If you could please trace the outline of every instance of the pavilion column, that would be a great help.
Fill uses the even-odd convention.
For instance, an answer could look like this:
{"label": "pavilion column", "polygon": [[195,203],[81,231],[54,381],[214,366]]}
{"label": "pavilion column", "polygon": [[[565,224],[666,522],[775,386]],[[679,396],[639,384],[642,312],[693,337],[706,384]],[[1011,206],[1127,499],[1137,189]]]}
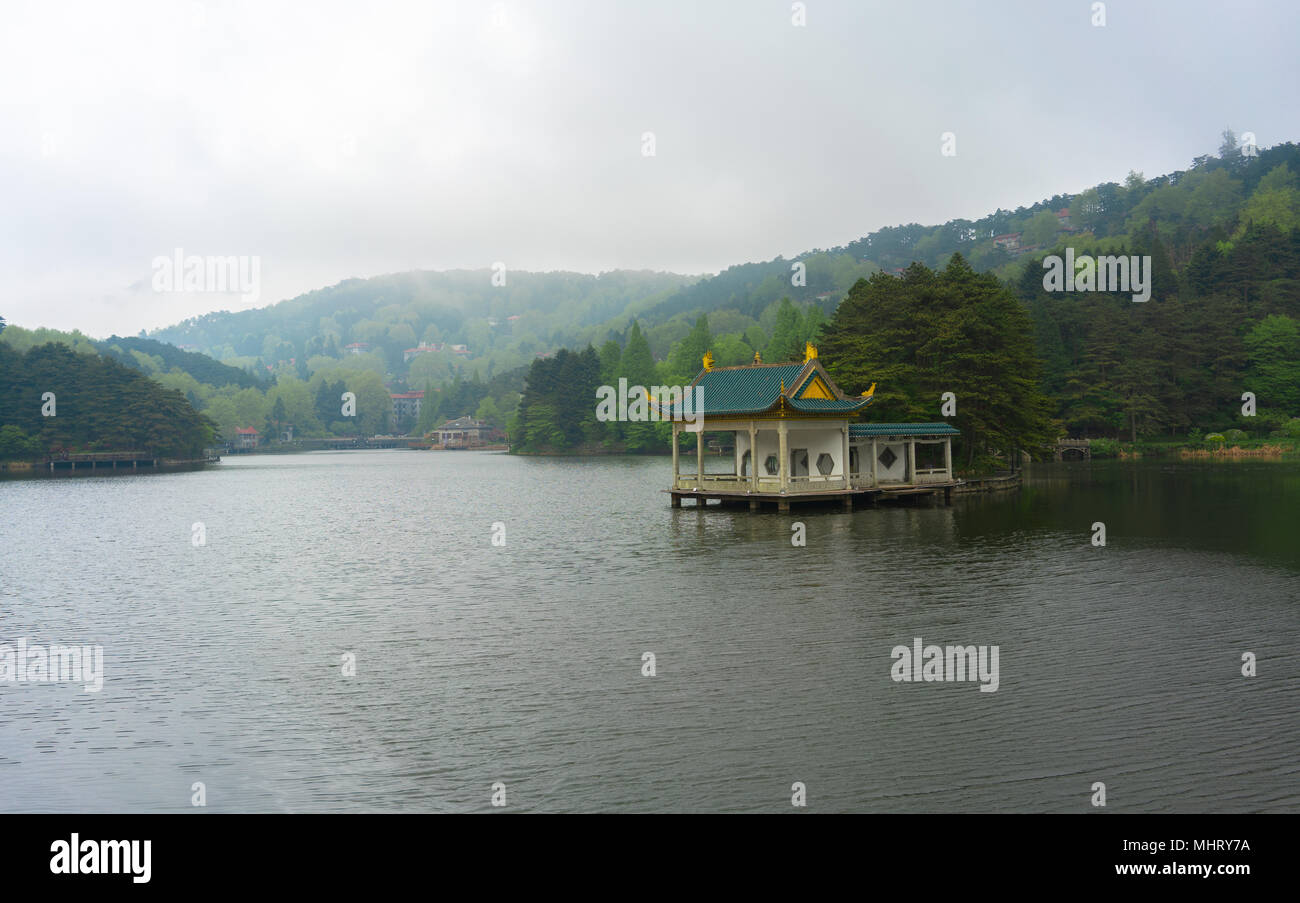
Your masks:
{"label": "pavilion column", "polygon": [[948,480],[951,481],[953,477],[952,470],[951,447],[951,438],[945,438],[945,467]]}
{"label": "pavilion column", "polygon": [[702,491],[704,487],[703,482],[704,471],[703,450],[703,437],[704,435],[701,422],[700,427],[700,431],[696,433],[697,451],[697,488]]}
{"label": "pavilion column", "polygon": [[913,485],[917,484],[916,476],[915,439],[908,439],[908,459],[909,483]]}
{"label": "pavilion column", "polygon": [[872,488],[876,487],[878,483],[877,468],[877,440],[873,437],[871,441],[871,482]]}
{"label": "pavilion column", "polygon": [[673,478],[672,485],[674,489],[679,488],[679,445],[680,423],[675,420],[672,424],[672,456]]}
{"label": "pavilion column", "polygon": [[751,420],[749,424],[750,466],[750,491],[757,492],[758,488],[758,477],[757,448],[756,439],[757,433],[754,422]]}
{"label": "pavilion column", "polygon": [[844,489],[851,489],[851,479],[849,467],[849,450],[850,446],[849,427],[846,421],[842,429],[842,455],[841,464],[844,481]]}
{"label": "pavilion column", "polygon": [[784,419],[779,422],[778,428],[779,448],[778,457],[780,482],[780,489],[783,493],[788,489],[789,483],[788,440],[788,428],[787,423]]}

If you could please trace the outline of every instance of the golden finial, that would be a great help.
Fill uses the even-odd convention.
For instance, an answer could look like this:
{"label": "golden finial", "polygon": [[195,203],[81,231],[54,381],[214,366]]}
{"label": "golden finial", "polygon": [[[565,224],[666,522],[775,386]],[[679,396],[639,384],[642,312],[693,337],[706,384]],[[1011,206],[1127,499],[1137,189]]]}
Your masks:
{"label": "golden finial", "polygon": [[712,369],[714,365],[714,359],[711,351],[706,351],[702,359],[704,370],[708,371]]}
{"label": "golden finial", "polygon": [[805,363],[812,360],[816,359],[818,355],[817,348],[810,342],[806,342],[804,361]]}
{"label": "golden finial", "polygon": [[859,396],[865,398],[873,396],[876,387],[876,383],[874,381],[869,388],[865,391]]}
{"label": "golden finial", "polygon": [[761,354],[759,351],[755,351],[753,360],[753,364],[761,364],[762,362]]}

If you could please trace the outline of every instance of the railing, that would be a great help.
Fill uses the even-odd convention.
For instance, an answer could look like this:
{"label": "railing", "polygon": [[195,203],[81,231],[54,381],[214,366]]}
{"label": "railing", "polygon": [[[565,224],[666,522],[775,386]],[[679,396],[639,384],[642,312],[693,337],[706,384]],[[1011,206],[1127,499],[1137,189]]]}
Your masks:
{"label": "railing", "polygon": [[936,468],[924,469],[918,468],[915,473],[913,482],[917,485],[936,483],[942,483],[951,482],[951,477],[947,468]]}
{"label": "railing", "polygon": [[731,474],[713,474],[705,472],[702,481],[698,474],[682,474],[677,477],[674,488],[681,489],[712,489],[738,491],[746,490],[750,481],[750,477]]}
{"label": "railing", "polygon": [[824,476],[819,474],[813,475],[790,476],[789,481],[790,489],[798,491],[812,491],[820,489],[840,489],[847,488],[843,476]]}
{"label": "railing", "polygon": [[[672,488],[679,490],[689,490],[746,492],[755,491],[754,481],[748,475],[704,473],[702,481],[698,474],[679,474]],[[849,488],[842,476],[809,475],[789,478],[788,491],[801,492],[823,490],[835,490]],[[779,477],[759,476],[756,491],[762,493],[778,493],[782,490]],[[859,481],[854,479],[853,485],[858,487]]]}

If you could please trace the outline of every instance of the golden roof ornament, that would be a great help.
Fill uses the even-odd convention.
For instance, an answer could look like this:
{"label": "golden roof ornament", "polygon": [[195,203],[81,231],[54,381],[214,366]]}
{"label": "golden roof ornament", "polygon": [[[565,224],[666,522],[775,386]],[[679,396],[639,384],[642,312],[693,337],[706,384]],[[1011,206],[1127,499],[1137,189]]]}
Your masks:
{"label": "golden roof ornament", "polygon": [[713,369],[714,363],[714,359],[711,351],[706,351],[702,359],[704,370],[709,371]]}
{"label": "golden roof ornament", "polygon": [[756,350],[754,354],[753,364],[761,364],[762,362],[761,353]]}
{"label": "golden roof ornament", "polygon": [[817,348],[810,342],[806,342],[804,361],[806,363],[817,358],[818,354]]}
{"label": "golden roof ornament", "polygon": [[874,381],[869,388],[859,396],[865,398],[873,396],[876,387],[876,383]]}

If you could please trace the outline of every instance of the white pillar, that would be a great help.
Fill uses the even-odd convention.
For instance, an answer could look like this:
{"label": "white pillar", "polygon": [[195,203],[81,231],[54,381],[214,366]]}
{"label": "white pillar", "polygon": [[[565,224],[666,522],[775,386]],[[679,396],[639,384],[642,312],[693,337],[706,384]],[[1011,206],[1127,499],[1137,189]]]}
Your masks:
{"label": "white pillar", "polygon": [[946,474],[949,481],[953,480],[951,453],[951,441],[950,437],[945,437],[945,467],[947,474]]}
{"label": "white pillar", "polygon": [[908,442],[908,458],[909,482],[913,485],[917,485],[915,457],[915,439],[909,437]]}
{"label": "white pillar", "polygon": [[697,448],[697,479],[696,484],[698,489],[703,490],[703,477],[704,473],[703,452],[703,436],[702,423],[701,430],[696,434]]}
{"label": "white pillar", "polygon": [[756,492],[758,489],[758,472],[757,451],[756,437],[757,433],[754,422],[751,420],[749,424],[750,464],[750,490]]}
{"label": "white pillar", "polygon": [[851,479],[849,467],[849,449],[850,445],[849,432],[849,427],[846,421],[842,429],[842,450],[841,467],[844,480],[844,488],[848,489],[851,488]]}
{"label": "white pillar", "polygon": [[877,448],[876,439],[873,437],[871,441],[871,484],[872,488],[876,487],[878,483],[877,466]]}
{"label": "white pillar", "polygon": [[679,444],[680,422],[674,421],[672,424],[672,455],[673,477],[672,488],[679,488]]}
{"label": "white pillar", "polygon": [[789,486],[788,438],[788,429],[786,421],[780,420],[778,427],[779,450],[778,454],[779,474],[780,478],[779,483],[781,492],[785,492]]}

